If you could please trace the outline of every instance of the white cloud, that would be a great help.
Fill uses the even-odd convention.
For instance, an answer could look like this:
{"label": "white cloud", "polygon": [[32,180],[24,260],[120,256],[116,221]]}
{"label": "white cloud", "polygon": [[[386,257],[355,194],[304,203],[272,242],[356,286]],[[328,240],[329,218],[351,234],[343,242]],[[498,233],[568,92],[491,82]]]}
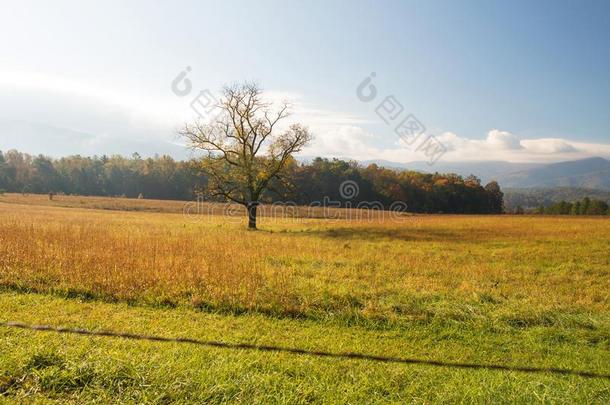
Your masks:
{"label": "white cloud", "polygon": [[489,130],[486,140],[487,143],[494,146],[495,148],[499,149],[514,150],[523,149],[519,139],[514,135],[508,132],[494,129],[490,131]]}
{"label": "white cloud", "polygon": [[[32,107],[36,109],[36,104],[51,99],[58,100],[51,105],[56,108],[68,103],[86,105],[94,113],[120,113],[130,126],[143,129],[150,128],[171,127],[175,121],[189,117],[192,112],[184,101],[176,97],[169,97],[162,99],[156,99],[139,94],[130,93],[127,89],[114,89],[101,85],[83,82],[63,77],[29,72],[0,72],[0,88],[3,92],[21,95],[29,95]],[[27,109],[21,113],[28,113]]]}
{"label": "white cloud", "polygon": [[[189,105],[191,97],[179,98],[169,92],[166,98],[152,98],[139,94],[131,94],[125,89],[115,90],[63,78],[43,75],[10,72],[0,75],[0,149],[18,148],[28,152],[62,154],[78,153],[85,154],[116,153],[129,154],[137,150],[145,154],[170,153],[178,157],[188,156],[188,152],[176,143],[176,130],[182,123],[196,117]],[[395,135],[381,135],[364,129],[363,125],[373,123],[353,114],[322,108],[307,102],[302,94],[283,91],[265,91],[264,96],[271,102],[288,101],[293,114],[289,121],[307,124],[315,135],[312,144],[303,151],[302,155],[351,158],[361,160],[380,159],[398,162],[423,161],[427,157],[417,149],[418,142],[408,146]],[[484,139],[474,139],[451,132],[441,133],[436,138],[448,149],[442,159],[446,161],[466,161],[503,160],[515,162],[547,162],[578,159],[593,156],[610,157],[610,145],[579,142],[561,138],[526,138],[498,129],[491,129]]]}
{"label": "white cloud", "polygon": [[375,145],[380,140],[376,136],[363,130],[362,128],[356,126],[344,125],[331,130],[316,133],[313,142],[302,153],[310,156],[317,155],[331,157],[335,157],[350,158],[360,160],[364,160],[369,159],[371,155],[378,155],[383,154],[383,150],[377,148]]}
{"label": "white cloud", "polygon": [[[472,139],[460,136],[451,132],[446,132],[435,137],[446,147],[447,151],[441,158],[445,161],[491,161],[498,160],[516,162],[549,162],[580,159],[593,156],[598,156],[610,158],[610,145],[578,142],[556,138],[522,139],[510,132],[493,129],[488,132],[486,139]],[[390,148],[379,148],[379,138],[356,126],[344,126],[317,135],[323,139],[314,142],[304,153],[308,155],[333,156],[349,157],[361,160],[375,159],[386,160],[402,163],[428,160],[423,152],[417,150],[418,144],[425,139],[424,135],[412,145],[407,145],[398,138]]]}
{"label": "white cloud", "polygon": [[545,138],[541,139],[524,140],[523,142],[527,149],[531,151],[543,154],[566,153],[578,152],[578,149],[572,144],[567,141],[562,139],[552,138]]}
{"label": "white cloud", "polygon": [[610,158],[610,145],[578,142],[566,139],[552,138],[524,139],[508,132],[492,129],[484,140],[479,140],[460,137],[454,134],[444,134],[440,136],[441,140],[448,143],[450,151],[446,154],[445,159],[449,161],[472,160],[503,160],[515,162],[549,162],[567,160],[574,160],[594,156],[600,156]]}
{"label": "white cloud", "polygon": [[341,112],[319,107],[307,102],[302,94],[290,92],[270,90],[264,92],[264,96],[268,101],[277,105],[284,102],[288,103],[291,114],[290,121],[297,121],[302,123],[317,131],[334,131],[343,126],[353,126],[373,123],[367,120],[349,113]]}

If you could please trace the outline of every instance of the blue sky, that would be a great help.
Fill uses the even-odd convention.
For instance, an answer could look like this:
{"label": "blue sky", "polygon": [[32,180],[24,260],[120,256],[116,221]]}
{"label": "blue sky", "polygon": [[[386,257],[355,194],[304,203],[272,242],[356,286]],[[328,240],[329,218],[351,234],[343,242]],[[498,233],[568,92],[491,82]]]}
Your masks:
{"label": "blue sky", "polygon": [[[174,133],[183,122],[194,118],[188,102],[201,89],[217,90],[224,84],[245,80],[258,80],[272,100],[288,99],[294,104],[294,119],[309,125],[317,138],[305,154],[400,161],[425,160],[412,145],[405,145],[374,111],[384,96],[394,95],[407,113],[414,114],[447,149],[446,160],[558,161],[598,155],[610,158],[610,40],[610,1],[538,1],[534,2],[442,1],[310,1],[306,2],[264,1],[250,2],[162,1],[48,2],[3,2],[0,27],[0,149],[18,148],[28,152],[61,155],[73,153],[171,154],[179,158],[187,155]],[[191,97],[176,97],[169,84],[188,65],[192,69],[188,76],[195,88]],[[369,104],[356,98],[356,87],[373,71],[380,98]]]}

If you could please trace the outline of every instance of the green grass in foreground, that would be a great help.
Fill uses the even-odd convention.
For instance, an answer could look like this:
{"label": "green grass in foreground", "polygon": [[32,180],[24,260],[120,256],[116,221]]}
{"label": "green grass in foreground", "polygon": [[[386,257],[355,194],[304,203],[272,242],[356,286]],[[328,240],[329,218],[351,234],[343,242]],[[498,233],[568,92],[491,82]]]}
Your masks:
{"label": "green grass in foreground", "polygon": [[[610,399],[610,380],[569,376],[379,363],[371,361],[332,359],[294,354],[208,348],[192,345],[46,333],[0,327],[0,397],[10,402],[101,402],[164,403],[173,402],[320,403],[427,402],[526,403],[608,403]],[[186,308],[154,308],[65,299],[42,295],[5,292],[0,294],[0,322],[21,321],[26,323],[117,331],[238,343],[266,344],[335,352],[350,352],[460,362],[567,368],[610,373],[609,330],[569,323],[524,327],[508,327],[491,323],[467,323],[449,320],[427,323],[413,323],[412,327],[395,330],[373,330],[358,326],[347,326],[310,320],[276,319],[254,314],[235,316],[203,313]]]}

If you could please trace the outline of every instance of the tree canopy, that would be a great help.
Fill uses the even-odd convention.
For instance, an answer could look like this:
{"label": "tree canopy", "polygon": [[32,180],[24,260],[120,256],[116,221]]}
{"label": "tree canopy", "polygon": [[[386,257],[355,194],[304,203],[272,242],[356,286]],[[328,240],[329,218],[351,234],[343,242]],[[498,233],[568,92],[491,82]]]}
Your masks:
{"label": "tree canopy", "polygon": [[272,181],[288,184],[285,172],[294,154],[300,151],[312,137],[307,128],[299,124],[294,124],[283,130],[278,128],[278,124],[289,115],[289,107],[285,102],[275,110],[271,104],[264,101],[262,97],[262,91],[256,84],[246,83],[225,87],[217,107],[218,113],[208,122],[198,121],[192,124],[187,124],[180,133],[192,149],[206,151],[206,159],[201,160],[202,168],[208,175],[208,182],[204,192],[211,197],[221,197],[247,207],[250,228],[255,229],[257,207],[264,192],[274,190]]}
{"label": "tree canopy", "polygon": [[[503,195],[496,182],[482,186],[475,176],[464,178],[455,174],[425,173],[384,168],[374,164],[363,166],[357,163],[336,159],[315,158],[311,162],[301,163],[293,159],[289,159],[284,175],[286,181],[273,183],[273,191],[267,190],[260,195],[260,202],[291,201],[303,205],[329,200],[337,202],[342,206],[356,207],[359,202],[379,201],[385,209],[396,201],[405,202],[410,212],[437,213],[502,213]],[[143,158],[136,154],[129,158],[121,156],[71,156],[55,159],[41,155],[33,156],[12,150],[5,153],[0,152],[0,188],[6,192],[57,193],[85,195],[138,197],[141,193],[145,198],[162,199],[189,200],[196,198],[209,184],[209,173],[205,171],[207,157],[185,161],[177,161],[167,155]],[[340,188],[342,183],[349,180],[358,184],[358,193],[348,200],[341,195]],[[222,195],[210,196],[205,198],[212,201],[227,201]]]}

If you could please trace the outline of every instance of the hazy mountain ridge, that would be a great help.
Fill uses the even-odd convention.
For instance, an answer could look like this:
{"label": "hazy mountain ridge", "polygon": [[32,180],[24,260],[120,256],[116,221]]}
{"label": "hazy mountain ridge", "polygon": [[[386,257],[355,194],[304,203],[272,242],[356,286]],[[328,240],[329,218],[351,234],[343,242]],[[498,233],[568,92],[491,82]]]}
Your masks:
{"label": "hazy mountain ridge", "polygon": [[506,188],[511,187],[530,188],[537,187],[571,187],[606,190],[610,190],[610,161],[599,157],[594,157],[575,161],[561,162],[508,174],[499,177],[498,180],[501,185]]}
{"label": "hazy mountain ridge", "polygon": [[594,157],[585,159],[547,164],[529,163],[515,163],[500,161],[478,162],[439,162],[431,167],[425,162],[398,163],[378,160],[363,161],[362,164],[367,165],[373,163],[386,167],[427,172],[438,172],[445,173],[450,172],[465,176],[473,174],[480,178],[484,183],[494,180],[498,181],[502,188],[549,188],[562,187],[587,189],[610,190],[610,161],[600,157]]}

